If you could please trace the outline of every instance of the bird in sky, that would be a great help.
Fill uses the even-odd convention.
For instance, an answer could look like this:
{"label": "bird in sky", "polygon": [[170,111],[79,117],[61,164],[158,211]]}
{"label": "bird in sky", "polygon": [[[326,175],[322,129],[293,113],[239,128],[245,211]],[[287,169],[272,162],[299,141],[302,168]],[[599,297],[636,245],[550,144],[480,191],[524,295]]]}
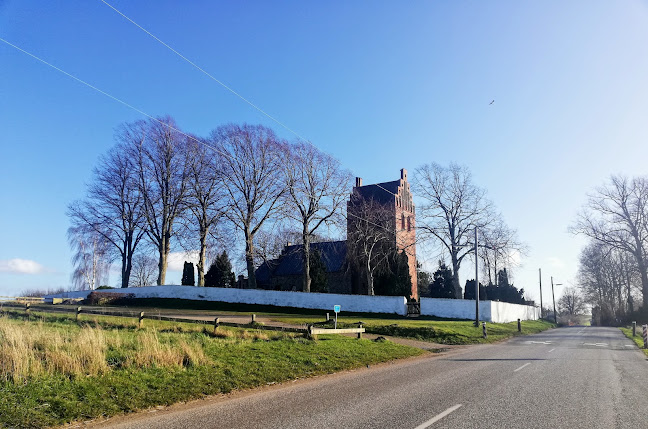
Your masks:
{"label": "bird in sky", "polygon": [[490,105],[494,104],[495,100],[494,99],[488,104]]}

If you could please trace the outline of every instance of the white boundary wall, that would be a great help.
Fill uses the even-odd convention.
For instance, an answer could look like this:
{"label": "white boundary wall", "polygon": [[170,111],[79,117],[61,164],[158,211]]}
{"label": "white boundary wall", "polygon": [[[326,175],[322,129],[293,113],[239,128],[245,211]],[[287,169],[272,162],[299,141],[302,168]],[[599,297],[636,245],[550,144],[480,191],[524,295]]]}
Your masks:
{"label": "white boundary wall", "polygon": [[[540,309],[532,306],[501,302],[487,301],[480,301],[480,320],[495,323],[506,323],[518,320],[538,320]],[[475,316],[475,300],[431,298],[420,298],[421,310],[421,315],[449,318],[467,319],[472,320]]]}
{"label": "white boundary wall", "polygon": [[[97,292],[122,293],[132,293],[138,298],[171,298],[251,304],[269,305],[300,308],[319,309],[332,311],[334,305],[341,305],[341,312],[385,313],[407,315],[406,297],[356,295],[317,293],[310,293],[253,289],[221,288],[166,285],[134,288],[122,288],[101,290]],[[74,291],[52,295],[48,295],[44,298],[85,298],[92,291]]]}

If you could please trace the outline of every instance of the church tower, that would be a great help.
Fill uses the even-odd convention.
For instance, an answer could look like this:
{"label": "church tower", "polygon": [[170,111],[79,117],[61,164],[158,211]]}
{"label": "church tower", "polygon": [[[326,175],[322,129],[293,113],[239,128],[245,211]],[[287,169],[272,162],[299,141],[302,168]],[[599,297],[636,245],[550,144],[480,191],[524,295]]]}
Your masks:
{"label": "church tower", "polygon": [[[393,243],[399,252],[404,251],[408,258],[409,271],[412,283],[411,297],[418,298],[416,260],[415,208],[406,169],[400,169],[400,179],[394,181],[362,186],[362,179],[358,177],[351,198],[348,203],[348,213],[354,213],[354,197],[360,197],[364,200],[370,200],[379,204],[387,210],[392,221],[387,223],[388,227],[392,230],[390,236]],[[347,220],[347,237],[351,237],[353,225],[352,219]]]}

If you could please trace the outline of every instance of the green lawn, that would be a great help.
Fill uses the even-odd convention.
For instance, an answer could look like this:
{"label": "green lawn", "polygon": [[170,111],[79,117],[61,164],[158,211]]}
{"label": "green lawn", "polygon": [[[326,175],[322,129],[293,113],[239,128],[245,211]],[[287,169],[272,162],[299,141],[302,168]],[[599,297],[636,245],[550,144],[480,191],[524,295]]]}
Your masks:
{"label": "green lawn", "polygon": [[641,349],[648,357],[648,349],[644,349],[643,346],[643,338],[641,334],[642,333],[641,328],[639,325],[637,328],[637,336],[633,337],[632,334],[632,329],[630,328],[621,327],[620,330],[625,334],[627,338],[633,340],[640,350]]}
{"label": "green lawn", "polygon": [[[404,318],[367,318],[354,316],[348,317],[338,317],[338,327],[344,327],[357,326],[358,321],[362,321],[367,332],[377,334],[411,338],[435,342],[442,344],[473,344],[494,342],[520,334],[517,330],[517,322],[502,324],[487,323],[487,330],[488,336],[485,340],[482,335],[482,326],[475,327],[472,321],[408,319]],[[555,324],[545,321],[522,321],[522,335],[537,333],[552,328]],[[294,316],[273,317],[272,319],[286,323],[301,324],[314,324],[324,323],[322,317],[312,316]]]}
{"label": "green lawn", "polygon": [[278,332],[221,328],[215,337],[212,328],[199,325],[146,320],[144,329],[137,329],[135,320],[85,315],[78,325],[73,316],[34,313],[28,322],[20,312],[10,312],[0,319],[0,427],[45,427],[80,420],[113,415],[205,396],[338,371],[421,354],[426,352],[388,342],[377,342],[340,336],[321,336],[317,342]]}

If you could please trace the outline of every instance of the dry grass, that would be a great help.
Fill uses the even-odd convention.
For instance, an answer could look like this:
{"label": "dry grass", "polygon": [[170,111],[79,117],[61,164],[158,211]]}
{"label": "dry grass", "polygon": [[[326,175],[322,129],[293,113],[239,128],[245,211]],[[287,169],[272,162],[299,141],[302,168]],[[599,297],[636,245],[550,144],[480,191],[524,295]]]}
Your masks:
{"label": "dry grass", "polygon": [[55,329],[40,322],[26,322],[0,317],[0,381],[10,381],[16,383],[49,375],[64,375],[70,378],[101,375],[111,370],[107,357],[110,351],[118,350],[124,355],[120,364],[121,368],[134,367],[138,368],[157,367],[185,367],[205,364],[209,362],[200,344],[191,344],[182,338],[173,338],[169,334],[162,338],[156,330],[144,330],[127,334],[114,330],[105,330],[98,326],[85,325],[77,329]]}
{"label": "dry grass", "polygon": [[105,357],[107,343],[105,334],[101,329],[86,327],[74,336],[70,332],[55,331],[45,328],[42,323],[18,323],[0,316],[0,380],[20,382],[32,377],[56,374],[63,374],[71,377],[82,375],[97,375],[106,372],[108,368]]}

